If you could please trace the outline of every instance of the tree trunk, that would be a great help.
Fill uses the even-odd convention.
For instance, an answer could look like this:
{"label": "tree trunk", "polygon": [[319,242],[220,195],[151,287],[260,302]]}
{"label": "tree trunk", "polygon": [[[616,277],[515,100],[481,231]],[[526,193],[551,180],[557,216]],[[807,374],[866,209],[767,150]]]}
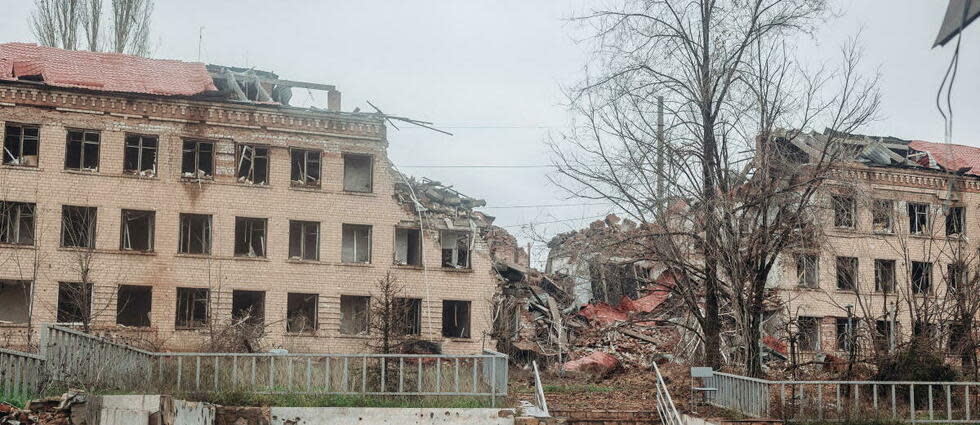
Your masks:
{"label": "tree trunk", "polygon": [[703,136],[704,140],[702,152],[703,157],[702,162],[703,194],[706,206],[704,210],[705,230],[705,243],[703,247],[703,253],[705,264],[705,317],[703,329],[705,341],[705,364],[717,370],[722,366],[722,360],[720,348],[721,342],[720,334],[721,330],[718,293],[718,270],[717,259],[715,255],[718,247],[719,231],[715,223],[716,201],[714,171],[716,167],[715,160],[716,143],[713,132],[713,123],[709,116],[706,112],[703,130]]}

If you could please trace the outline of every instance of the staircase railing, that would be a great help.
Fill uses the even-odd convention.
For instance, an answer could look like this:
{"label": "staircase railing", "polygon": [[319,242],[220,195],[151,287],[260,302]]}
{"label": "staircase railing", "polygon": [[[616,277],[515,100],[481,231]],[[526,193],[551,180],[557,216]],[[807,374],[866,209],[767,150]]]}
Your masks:
{"label": "staircase railing", "polygon": [[656,363],[653,363],[653,367],[656,374],[656,389],[657,409],[661,420],[664,425],[684,425],[681,417],[672,399],[666,384],[660,371]]}

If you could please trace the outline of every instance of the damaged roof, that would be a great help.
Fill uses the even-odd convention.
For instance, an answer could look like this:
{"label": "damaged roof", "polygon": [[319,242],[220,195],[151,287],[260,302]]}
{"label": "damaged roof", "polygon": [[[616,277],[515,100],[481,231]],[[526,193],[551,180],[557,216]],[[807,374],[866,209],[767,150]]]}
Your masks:
{"label": "damaged roof", "polygon": [[189,96],[217,90],[210,74],[203,63],[191,63],[174,60],[153,59],[125,54],[66,50],[27,43],[0,43],[0,80],[38,81],[51,86],[89,89],[103,91],[135,93],[170,96]]}

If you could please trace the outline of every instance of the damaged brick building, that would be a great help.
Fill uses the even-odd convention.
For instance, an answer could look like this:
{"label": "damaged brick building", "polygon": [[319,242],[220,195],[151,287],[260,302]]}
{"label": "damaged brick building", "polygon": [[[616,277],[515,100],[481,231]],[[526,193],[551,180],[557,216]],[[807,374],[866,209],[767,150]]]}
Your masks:
{"label": "damaged brick building", "polygon": [[[493,220],[472,210],[482,204],[437,184],[423,184],[393,171],[385,151],[388,143],[383,114],[341,111],[341,94],[334,86],[284,80],[269,72],[115,54],[68,51],[22,43],[0,44],[0,123],[4,144],[0,178],[0,347],[26,346],[29,324],[70,322],[126,334],[172,350],[198,350],[215,324],[245,321],[263,327],[262,348],[279,347],[294,351],[361,352],[370,336],[370,313],[376,282],[390,271],[404,288],[399,295],[409,307],[404,329],[420,339],[438,341],[446,352],[471,352],[489,346],[490,300],[497,289],[488,247],[481,236]],[[327,108],[302,108],[289,105],[291,87],[326,91]]]}

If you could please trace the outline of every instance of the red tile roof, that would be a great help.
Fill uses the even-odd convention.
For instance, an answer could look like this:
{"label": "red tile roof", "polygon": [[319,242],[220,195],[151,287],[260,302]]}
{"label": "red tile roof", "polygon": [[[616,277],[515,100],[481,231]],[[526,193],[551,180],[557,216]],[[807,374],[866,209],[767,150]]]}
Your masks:
{"label": "red tile roof", "polygon": [[[970,168],[964,173],[972,175],[980,176],[980,148],[969,146],[950,144],[936,143],[921,141],[912,141],[907,145],[915,150],[927,153],[929,158],[924,158],[923,161],[929,161],[930,158],[935,164],[947,170],[956,171],[965,168]],[[919,163],[926,167],[931,167],[932,163]]]}
{"label": "red tile roof", "polygon": [[65,50],[28,43],[0,43],[0,80],[14,80],[27,76],[40,76],[45,84],[62,87],[72,87],[115,92],[141,93],[159,95],[191,95],[217,90],[204,64],[169,60],[153,59],[123,54]]}

